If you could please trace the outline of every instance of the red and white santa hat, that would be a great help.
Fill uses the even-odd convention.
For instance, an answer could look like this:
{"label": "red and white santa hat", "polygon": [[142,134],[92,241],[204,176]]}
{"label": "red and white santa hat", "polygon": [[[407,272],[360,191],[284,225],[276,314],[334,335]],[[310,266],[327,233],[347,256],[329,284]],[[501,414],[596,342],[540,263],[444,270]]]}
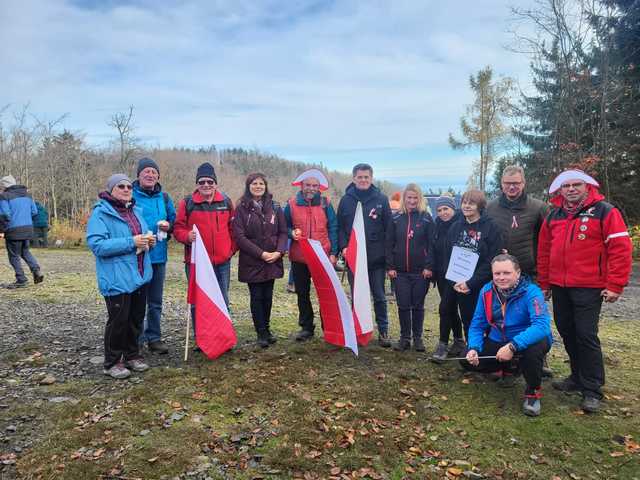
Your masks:
{"label": "red and white santa hat", "polygon": [[581,180],[588,184],[595,186],[597,188],[599,188],[599,183],[595,179],[584,172],[584,171],[576,169],[572,169],[570,170],[566,170],[559,174],[553,181],[549,189],[549,194],[553,195],[555,193],[560,190],[562,184],[568,181],[573,180]]}
{"label": "red and white santa hat", "polygon": [[329,184],[328,180],[324,174],[318,169],[313,168],[305,171],[300,174],[292,183],[293,186],[301,186],[303,181],[309,178],[314,178],[318,180],[320,184],[319,190],[324,191],[329,188]]}

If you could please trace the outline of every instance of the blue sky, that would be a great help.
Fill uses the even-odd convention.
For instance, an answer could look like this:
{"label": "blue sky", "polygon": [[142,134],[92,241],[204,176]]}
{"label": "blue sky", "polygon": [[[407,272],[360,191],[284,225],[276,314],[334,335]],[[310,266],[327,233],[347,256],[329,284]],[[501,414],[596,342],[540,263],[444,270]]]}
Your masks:
{"label": "blue sky", "polygon": [[293,160],[323,162],[327,167],[347,171],[357,162],[370,162],[378,176],[402,182],[422,179],[435,186],[464,185],[474,155],[451,151],[447,144],[448,132],[456,133],[459,120],[471,98],[467,78],[489,63],[497,74],[508,75],[526,83],[529,59],[503,49],[511,40],[509,32],[510,6],[533,6],[534,0],[494,0],[445,2],[434,0],[356,1],[284,0],[121,1],[1,0],[0,5],[0,106],[30,103],[33,113],[50,120],[68,112],[63,127],[85,133],[88,143],[104,147],[115,134],[106,124],[111,114],[135,106],[136,135],[151,146],[240,145],[271,152]]}

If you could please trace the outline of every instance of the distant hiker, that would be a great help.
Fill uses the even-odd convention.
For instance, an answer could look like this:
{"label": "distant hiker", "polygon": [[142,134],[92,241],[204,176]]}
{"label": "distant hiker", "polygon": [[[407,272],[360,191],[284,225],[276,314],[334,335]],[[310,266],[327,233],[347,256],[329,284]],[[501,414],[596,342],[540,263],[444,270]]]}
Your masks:
{"label": "distant hiker", "polygon": [[[435,204],[437,216],[435,224],[431,254],[433,258],[431,262],[433,274],[440,297],[439,308],[439,339],[434,352],[431,357],[432,361],[439,363],[445,360],[448,356],[455,357],[465,354],[466,345],[463,334],[462,324],[458,310],[456,293],[445,278],[445,274],[447,270],[447,234],[451,226],[462,217],[461,211],[457,211],[454,199],[450,196],[442,196],[437,198]],[[448,348],[449,337],[453,331],[453,344]]]}
{"label": "distant hiker", "polygon": [[[180,201],[173,232],[175,239],[185,245],[184,261],[187,278],[189,278],[191,253],[191,243],[196,239],[193,224],[197,226],[210,259],[226,305],[229,306],[230,259],[236,251],[236,247],[232,237],[232,229],[231,224],[234,212],[234,207],[231,199],[218,188],[218,180],[213,166],[206,161],[198,167],[196,174],[196,190]],[[192,312],[195,333],[195,317]]]}
{"label": "distant hiker", "polygon": [[329,188],[328,178],[318,169],[309,169],[300,174],[291,184],[300,188],[296,195],[289,199],[285,207],[284,212],[289,235],[292,240],[289,251],[289,256],[297,300],[299,317],[298,322],[301,329],[296,336],[296,341],[304,341],[314,336],[314,313],[310,298],[311,275],[298,241],[303,238],[316,240],[320,242],[331,263],[335,266],[338,253],[338,224],[336,215],[328,197],[321,194]]}
{"label": "distant hiker", "polygon": [[283,277],[284,271],[282,258],[287,248],[287,227],[283,210],[279,203],[273,201],[272,196],[268,189],[268,183],[265,175],[261,173],[252,173],[246,177],[244,194],[238,202],[233,221],[233,236],[239,250],[238,281],[248,283],[250,298],[250,308],[259,347],[266,348],[277,341],[270,328],[270,321],[273,298],[274,279]]}
{"label": "distant hiker", "polygon": [[168,253],[167,246],[170,232],[172,231],[176,216],[174,204],[168,193],[164,192],[159,182],[160,170],[156,162],[151,158],[145,157],[138,160],[137,173],[137,178],[133,183],[133,196],[137,206],[141,208],[145,221],[158,241],[155,247],[149,253],[153,271],[153,276],[147,288],[147,307],[143,330],[140,339],[141,345],[147,343],[149,350],[161,354],[168,354],[168,348],[162,340],[161,329],[161,323],[163,296],[163,291]]}
{"label": "distant hiker", "polygon": [[[375,318],[378,328],[379,336],[378,341],[380,346],[387,348],[391,346],[388,334],[388,323],[387,302],[385,294],[386,260],[386,237],[389,233],[391,227],[392,217],[388,199],[373,183],[373,168],[367,164],[358,164],[352,168],[353,182],[348,185],[338,207],[338,218],[339,230],[338,241],[341,252],[345,255],[358,202],[362,202],[366,240],[367,259],[370,288],[373,299]],[[353,285],[353,273],[348,269],[348,280]]]}
{"label": "distant hiker", "polygon": [[26,286],[28,282],[21,263],[21,259],[26,262],[33,275],[34,284],[41,283],[44,278],[39,265],[29,249],[29,242],[33,236],[33,228],[32,217],[37,214],[37,208],[26,187],[18,184],[13,176],[9,175],[0,179],[0,186],[4,189],[0,201],[0,228],[4,233],[7,252],[9,261],[15,272],[16,282],[4,286],[10,289],[21,288]]}
{"label": "distant hiker", "polygon": [[[491,261],[502,249],[502,236],[498,227],[484,212],[486,205],[486,200],[484,192],[473,189],[463,193],[461,206],[462,216],[452,224],[447,233],[447,242],[445,256],[445,264],[448,270],[453,253],[466,255],[468,259],[475,259],[476,263],[467,280],[458,279],[454,280],[447,279],[447,286],[449,290],[445,295],[451,295],[451,288],[455,293],[456,302],[459,309],[466,337],[468,342],[468,331],[476,306],[479,291],[491,278]],[[448,271],[445,270],[445,279]]]}
{"label": "distant hiker", "polygon": [[[504,168],[501,179],[501,195],[488,203],[486,213],[500,228],[503,238],[503,247],[510,254],[517,258],[524,273],[534,282],[536,281],[536,264],[538,233],[549,209],[547,204],[528,195],[525,191],[526,183],[524,169],[517,165],[509,165]],[[552,371],[548,368],[545,357],[544,372],[546,376],[552,376]]]}
{"label": "distant hiker", "polygon": [[395,281],[395,290],[400,326],[400,338],[394,348],[400,351],[409,350],[412,338],[415,351],[425,352],[423,340],[424,303],[432,274],[431,256],[429,255],[432,245],[434,226],[433,221],[427,210],[425,200],[418,184],[410,183],[405,188],[402,194],[400,211],[393,219],[387,236],[386,259],[388,276]]}
{"label": "distant hiker", "polygon": [[567,170],[556,176],[549,189],[553,208],[542,225],[539,237],[537,265],[539,283],[547,298],[552,295],[555,323],[570,360],[571,374],[566,379],[552,383],[553,388],[568,392],[581,392],[583,397],[581,408],[586,412],[594,413],[599,411],[605,377],[604,365],[598,331],[598,325],[602,301],[611,303],[618,300],[629,280],[632,264],[632,244],[623,218],[619,210],[604,200],[596,180],[580,170]]}
{"label": "distant hiker", "polygon": [[48,237],[49,223],[48,212],[45,206],[36,200],[35,204],[37,209],[37,214],[32,218],[33,222],[34,232],[33,238],[31,241],[31,246],[35,248],[41,247],[46,248],[48,245]]}
{"label": "distant hiker", "polygon": [[[523,405],[523,413],[529,416],[539,416],[540,408],[543,357],[549,350],[553,342],[550,325],[550,316],[546,306],[543,294],[539,287],[529,281],[527,275],[522,275],[518,261],[514,256],[507,254],[499,254],[491,262],[493,280],[482,287],[478,300],[478,305],[469,329],[467,360],[462,362],[464,367],[486,373],[499,371],[500,375],[499,385],[506,387],[513,386],[514,375],[522,372],[526,381],[525,398]],[[479,359],[479,357],[494,356],[497,358]]]}
{"label": "distant hiker", "polygon": [[152,279],[152,268],[149,251],[156,243],[155,236],[146,234],[149,228],[146,223],[141,209],[134,206],[136,201],[132,197],[133,182],[124,174],[115,174],[108,178],[105,191],[101,192],[88,222],[86,236],[87,244],[96,258],[96,272],[100,293],[104,296],[108,313],[108,320],[105,328],[104,341],[105,354],[104,365],[104,373],[116,379],[123,379],[131,376],[131,371],[142,372],[149,368],[141,356],[138,340],[142,330],[146,307],[147,285]]}

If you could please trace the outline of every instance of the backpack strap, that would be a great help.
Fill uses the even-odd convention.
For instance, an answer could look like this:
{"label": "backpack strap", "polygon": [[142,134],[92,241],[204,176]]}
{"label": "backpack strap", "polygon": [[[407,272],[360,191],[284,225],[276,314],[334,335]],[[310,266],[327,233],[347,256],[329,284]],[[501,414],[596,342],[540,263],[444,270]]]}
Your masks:
{"label": "backpack strap", "polygon": [[192,198],[192,195],[186,195],[188,196],[184,197],[186,214],[186,220],[188,224],[189,218],[190,216],[195,207],[195,203]]}

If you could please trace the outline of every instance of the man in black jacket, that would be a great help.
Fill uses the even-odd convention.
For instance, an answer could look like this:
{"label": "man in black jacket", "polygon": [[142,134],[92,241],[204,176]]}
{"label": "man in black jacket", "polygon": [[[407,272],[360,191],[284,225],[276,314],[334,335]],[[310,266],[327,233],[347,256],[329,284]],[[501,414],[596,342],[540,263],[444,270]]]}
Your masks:
{"label": "man in black jacket", "polygon": [[[339,203],[337,215],[339,228],[338,241],[340,251],[345,255],[358,202],[362,203],[366,241],[369,282],[374,304],[375,317],[379,333],[379,344],[387,349],[391,344],[388,335],[388,324],[387,303],[385,295],[386,257],[385,252],[386,236],[390,229],[392,215],[388,199],[373,183],[373,168],[367,164],[358,164],[352,169],[353,181],[346,189],[345,194]],[[350,285],[354,282],[350,270],[348,274]]]}

